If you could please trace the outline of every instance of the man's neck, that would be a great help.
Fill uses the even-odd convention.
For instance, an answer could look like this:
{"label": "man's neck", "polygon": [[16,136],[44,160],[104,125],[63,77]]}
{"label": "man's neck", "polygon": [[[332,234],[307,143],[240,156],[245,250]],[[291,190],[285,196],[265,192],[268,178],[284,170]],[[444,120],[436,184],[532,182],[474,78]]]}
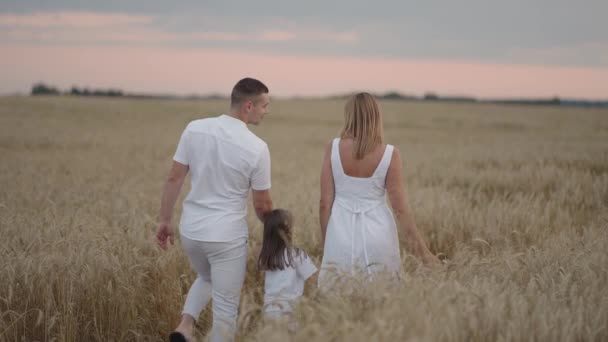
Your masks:
{"label": "man's neck", "polygon": [[244,122],[245,124],[249,124],[248,123],[245,118],[246,118],[246,114],[237,112],[233,112],[231,111],[228,115],[234,118]]}

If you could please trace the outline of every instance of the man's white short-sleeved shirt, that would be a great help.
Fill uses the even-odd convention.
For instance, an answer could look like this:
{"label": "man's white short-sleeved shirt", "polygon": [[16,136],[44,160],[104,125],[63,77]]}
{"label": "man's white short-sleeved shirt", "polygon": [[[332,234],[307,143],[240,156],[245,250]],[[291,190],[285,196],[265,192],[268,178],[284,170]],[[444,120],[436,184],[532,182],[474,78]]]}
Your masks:
{"label": "man's white short-sleeved shirt", "polygon": [[196,120],[188,124],[181,137],[173,159],[180,164],[188,165],[191,173],[191,190],[184,202],[180,225],[180,233],[191,240],[221,242],[229,241],[248,236],[248,229],[246,219],[247,201],[249,189],[264,190],[271,188],[270,173],[270,157],[267,144],[249,130],[244,122],[228,115],[222,115],[218,117]]}

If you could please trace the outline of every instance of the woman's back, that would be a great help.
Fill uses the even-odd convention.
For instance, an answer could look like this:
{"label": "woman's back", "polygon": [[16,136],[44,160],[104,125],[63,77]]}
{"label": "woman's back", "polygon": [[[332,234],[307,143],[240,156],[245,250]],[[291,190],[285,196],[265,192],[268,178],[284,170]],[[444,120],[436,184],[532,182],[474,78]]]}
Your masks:
{"label": "woman's back", "polygon": [[379,145],[361,159],[354,158],[352,151],[353,145],[352,140],[334,139],[332,146],[331,166],[335,187],[335,194],[341,203],[347,202],[350,203],[349,207],[356,208],[368,207],[369,205],[385,203],[385,188],[387,171],[390,165],[393,149],[393,145]]}
{"label": "woman's back", "polygon": [[356,159],[354,155],[354,144],[352,139],[346,138],[348,139],[341,139],[339,145],[339,153],[342,166],[346,175],[355,178],[367,178],[371,177],[377,168],[384,154],[387,145],[385,144],[378,145],[375,149],[364,156],[363,159]]}

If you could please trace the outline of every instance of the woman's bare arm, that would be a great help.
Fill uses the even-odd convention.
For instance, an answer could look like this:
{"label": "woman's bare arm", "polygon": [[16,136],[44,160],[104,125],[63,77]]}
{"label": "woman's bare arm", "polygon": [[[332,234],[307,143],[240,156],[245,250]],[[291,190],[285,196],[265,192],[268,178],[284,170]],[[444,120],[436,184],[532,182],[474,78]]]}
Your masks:
{"label": "woman's bare arm", "polygon": [[319,213],[322,240],[322,244],[324,245],[327,227],[330,216],[335,194],[334,181],[331,166],[331,153],[332,143],[330,141],[325,150],[325,154],[322,165],[320,181],[321,187],[321,191]]}
{"label": "woman's bare arm", "polygon": [[395,146],[392,158],[387,174],[386,183],[388,198],[393,210],[398,225],[404,233],[408,244],[413,253],[420,258],[426,264],[440,263],[438,258],[431,253],[426,244],[416,225],[408,204],[406,192],[404,188],[402,161],[399,150]]}

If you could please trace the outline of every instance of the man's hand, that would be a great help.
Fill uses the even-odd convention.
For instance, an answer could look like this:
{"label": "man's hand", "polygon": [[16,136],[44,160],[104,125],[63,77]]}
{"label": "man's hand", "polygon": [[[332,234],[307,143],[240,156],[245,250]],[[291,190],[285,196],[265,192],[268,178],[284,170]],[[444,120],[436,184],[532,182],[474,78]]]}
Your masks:
{"label": "man's hand", "polygon": [[264,222],[264,218],[266,214],[273,210],[273,204],[271,198],[269,190],[252,190],[252,195],[253,205],[257,216],[262,223]]}
{"label": "man's hand", "polygon": [[174,243],[174,232],[173,228],[170,223],[160,222],[156,234],[156,240],[160,248],[166,251],[169,242],[172,246]]}

